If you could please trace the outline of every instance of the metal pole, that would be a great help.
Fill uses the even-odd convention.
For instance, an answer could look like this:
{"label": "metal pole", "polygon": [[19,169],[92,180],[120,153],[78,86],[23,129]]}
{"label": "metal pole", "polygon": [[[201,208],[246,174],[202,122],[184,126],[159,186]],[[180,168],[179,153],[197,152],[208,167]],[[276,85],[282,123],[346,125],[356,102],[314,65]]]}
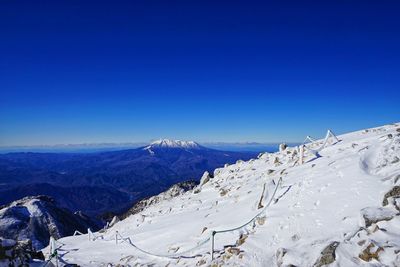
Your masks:
{"label": "metal pole", "polygon": [[214,237],[216,233],[215,231],[212,231],[211,235],[212,233],[211,251],[211,260],[214,260],[214,254],[213,256],[214,252]]}

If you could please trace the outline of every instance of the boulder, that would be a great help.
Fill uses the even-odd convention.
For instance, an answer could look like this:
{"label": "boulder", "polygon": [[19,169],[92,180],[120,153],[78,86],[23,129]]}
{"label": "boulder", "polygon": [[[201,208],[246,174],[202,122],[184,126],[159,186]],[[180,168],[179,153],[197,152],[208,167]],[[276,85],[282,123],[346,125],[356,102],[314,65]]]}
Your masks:
{"label": "boulder", "polygon": [[328,246],[323,249],[320,256],[313,266],[316,267],[321,267],[330,264],[334,262],[336,258],[335,251],[339,244],[339,242],[335,241],[331,243]]}
{"label": "boulder", "polygon": [[397,212],[391,209],[379,207],[368,207],[361,210],[361,215],[364,221],[365,227],[369,227],[370,226],[374,223],[376,223],[380,221],[386,221],[391,220],[396,214],[397,216]]}
{"label": "boulder", "polygon": [[245,241],[248,237],[248,235],[246,234],[241,234],[239,238],[236,242],[236,246],[239,246],[245,243]]}
{"label": "boulder", "polygon": [[285,143],[281,143],[279,146],[279,150],[280,152],[284,151],[287,147],[287,144]]}
{"label": "boulder", "polygon": [[200,180],[200,187],[204,186],[205,184],[209,182],[212,177],[211,176],[208,171],[205,171]]}
{"label": "boulder", "polygon": [[384,250],[383,248],[378,246],[373,243],[371,243],[359,254],[359,258],[363,260],[364,261],[368,262],[374,259],[377,260],[379,260],[379,253],[383,251]]}

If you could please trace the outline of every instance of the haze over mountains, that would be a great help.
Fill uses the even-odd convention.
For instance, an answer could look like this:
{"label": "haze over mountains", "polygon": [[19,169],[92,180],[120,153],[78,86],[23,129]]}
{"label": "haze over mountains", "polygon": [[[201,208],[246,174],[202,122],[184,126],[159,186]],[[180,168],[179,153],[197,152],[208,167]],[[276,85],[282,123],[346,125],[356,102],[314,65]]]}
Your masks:
{"label": "haze over mountains", "polygon": [[235,163],[238,159],[247,160],[257,155],[253,152],[228,152],[207,148],[192,141],[182,141],[162,139],[140,148],[94,153],[37,153],[27,152],[0,154],[0,204],[5,204],[29,195],[48,195],[53,197],[59,205],[75,211],[80,210],[92,215],[97,215],[109,211],[118,212],[130,207],[132,203],[143,198],[160,193],[176,183],[188,180],[198,180],[205,171],[211,171],[228,163]]}
{"label": "haze over mountains", "polygon": [[[41,145],[22,145],[4,146],[0,146],[0,153],[25,152],[36,152],[59,153],[63,152],[72,153],[84,153],[101,152],[114,151],[139,148],[147,145],[149,143],[141,142],[127,142],[123,143],[91,143],[69,144]],[[240,151],[263,152],[267,151],[272,152],[276,151],[279,144],[271,142],[267,143],[253,142],[204,142],[200,144],[206,147],[219,150],[232,151]],[[296,145],[296,143],[292,143],[289,145]]]}

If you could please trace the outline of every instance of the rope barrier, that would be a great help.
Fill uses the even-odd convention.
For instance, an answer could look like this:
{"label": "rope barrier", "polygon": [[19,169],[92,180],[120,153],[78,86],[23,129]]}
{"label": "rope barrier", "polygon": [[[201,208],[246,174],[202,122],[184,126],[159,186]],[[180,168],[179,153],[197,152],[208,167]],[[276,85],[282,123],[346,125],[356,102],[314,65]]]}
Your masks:
{"label": "rope barrier", "polygon": [[[168,254],[159,254],[150,252],[143,249],[134,244],[129,237],[125,238],[121,235],[118,232],[117,234],[121,239],[124,242],[134,247],[143,253],[153,256],[167,258],[177,258],[184,257],[184,256],[186,253],[186,255],[195,250],[199,248],[205,244],[209,241],[210,241],[211,237],[209,237],[204,240],[200,242],[194,247],[183,251],[178,253]],[[189,256],[185,256],[186,257],[191,257]]]}
{"label": "rope barrier", "polygon": [[80,235],[85,235],[83,233],[77,230],[73,233],[73,236]]}
{"label": "rope barrier", "polygon": [[[43,266],[44,267],[48,265],[54,257],[56,260],[56,266],[58,266],[58,251],[61,247],[66,245],[58,241],[53,237],[51,235],[49,242],[49,254],[50,252],[49,258],[45,263]],[[61,246],[57,246],[58,243]]]}
{"label": "rope barrier", "polygon": [[335,134],[330,130],[327,130],[327,132],[323,143],[319,148],[315,149],[310,148],[306,146],[306,140],[307,140],[311,141],[311,145],[312,145],[317,142],[315,140],[309,136],[307,136],[301,146],[308,150],[310,152],[314,155],[318,157],[319,157],[319,152],[326,147],[327,144],[330,137],[331,137],[337,142],[339,142],[339,140]]}
{"label": "rope barrier", "polygon": [[254,222],[260,215],[264,213],[271,204],[282,181],[282,177],[276,184],[272,195],[265,207],[248,221],[240,226],[228,229],[223,230],[211,231],[211,236],[200,242],[196,246],[178,253],[168,254],[159,254],[148,251],[141,248],[132,242],[131,237],[124,237],[117,231],[115,239],[117,245],[119,240],[128,244],[134,247],[138,250],[145,254],[158,257],[169,258],[191,257],[186,255],[199,248],[207,243],[212,239],[212,248],[211,255],[213,259],[214,245],[214,239],[216,234],[218,234],[235,231],[245,227]]}
{"label": "rope barrier", "polygon": [[282,177],[281,177],[276,185],[273,193],[269,201],[263,209],[248,221],[245,223],[237,227],[229,229],[215,231],[215,234],[228,232],[238,230],[245,227],[251,223],[258,218],[261,214],[265,212],[272,202],[274,198],[278,188],[281,183],[282,179]]}
{"label": "rope barrier", "polygon": [[[115,240],[117,245],[120,239],[122,243],[126,243],[131,246],[135,248],[145,254],[158,257],[169,258],[173,258],[188,257],[190,256],[184,256],[206,244],[211,240],[211,258],[213,259],[215,235],[219,234],[236,231],[246,227],[252,223],[254,228],[255,226],[256,219],[260,217],[264,213],[274,200],[278,187],[280,186],[282,181],[282,177],[281,176],[276,184],[273,193],[268,202],[263,209],[250,219],[243,224],[236,227],[222,230],[215,230],[211,231],[211,235],[207,238],[200,242],[195,246],[191,248],[178,253],[168,254],[159,254],[150,252],[141,248],[132,242],[131,237],[123,237],[117,230],[115,234],[115,238],[107,239],[104,238],[104,235],[100,235],[96,236],[89,228],[88,233],[89,240],[94,241],[101,239],[105,241],[111,241]],[[302,163],[303,153],[303,147],[309,151],[316,156],[319,156],[319,152],[326,146],[330,137],[334,138],[339,143],[339,139],[333,133],[331,130],[328,130],[323,143],[320,147],[316,149],[312,149],[306,146],[307,140],[310,141],[312,146],[317,141],[309,136],[308,135],[305,139],[303,143],[300,147],[300,160]],[[57,257],[57,250],[60,248],[53,249],[55,244],[56,239],[50,238],[50,249],[51,253],[49,261],[50,261],[54,254],[54,252]],[[84,234],[76,230],[73,235],[84,235]],[[103,228],[108,230],[109,223]]]}
{"label": "rope barrier", "polygon": [[[212,242],[211,257],[213,258],[214,247],[214,243],[215,235],[218,234],[235,231],[245,227],[252,223],[254,228],[255,224],[255,220],[263,214],[271,204],[276,194],[278,188],[281,184],[282,180],[282,176],[275,185],[273,193],[265,207],[248,221],[241,225],[233,228],[221,230],[211,231],[211,235],[202,241],[197,243],[197,245],[189,249],[182,251],[178,253],[162,254],[154,253],[141,248],[132,242],[131,238],[122,236],[117,230],[115,234],[115,238],[105,239],[103,235],[96,236],[89,228],[88,231],[88,236],[90,241],[96,241],[97,239],[101,239],[105,241],[116,241],[116,245],[120,241],[134,247],[136,249],[145,254],[157,257],[169,258],[173,258],[190,257],[189,255],[195,250],[201,247],[207,243],[211,240]],[[75,230],[74,235],[84,235],[80,232]],[[49,246],[52,248],[52,245]]]}

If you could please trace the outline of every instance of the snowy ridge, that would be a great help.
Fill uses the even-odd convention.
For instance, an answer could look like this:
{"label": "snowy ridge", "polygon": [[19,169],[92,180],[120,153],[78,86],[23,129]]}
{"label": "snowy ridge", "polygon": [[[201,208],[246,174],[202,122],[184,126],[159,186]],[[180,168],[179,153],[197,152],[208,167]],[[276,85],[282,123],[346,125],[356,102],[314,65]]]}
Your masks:
{"label": "snowy ridge", "polygon": [[[201,185],[174,198],[163,200],[117,223],[104,233],[104,240],[89,241],[87,236],[66,237],[62,239],[65,250],[70,250],[63,258],[66,262],[89,266],[105,266],[109,263],[129,265],[182,266],[208,265],[227,266],[322,266],[327,263],[333,266],[399,266],[400,262],[400,216],[400,124],[394,124],[338,136],[341,142],[332,142],[318,152],[318,157],[306,149],[304,153],[304,164],[300,164],[299,149],[290,147],[278,153],[264,153],[256,159],[231,165],[215,170],[212,176],[202,178]],[[244,224],[267,206],[272,195],[273,200],[263,216],[257,217],[255,223],[234,231],[218,234],[215,239],[213,260],[211,260],[209,245],[198,246],[189,257],[174,259],[150,256],[125,243],[115,244],[116,230],[123,238],[128,238],[141,249],[159,254],[179,254],[199,244],[211,236],[212,232],[236,227]],[[311,149],[321,147],[326,141],[318,140],[306,146]],[[282,179],[274,196],[274,185]]]}
{"label": "snowy ridge", "polygon": [[72,234],[74,230],[86,231],[87,227],[96,227],[91,221],[82,214],[74,214],[67,210],[58,207],[52,197],[44,196],[32,196],[21,199],[0,207],[0,236],[6,238],[17,240],[31,239],[34,248],[39,249],[45,247],[48,243],[50,235],[59,238]]}
{"label": "snowy ridge", "polygon": [[193,149],[197,149],[201,147],[200,145],[193,141],[184,141],[178,140],[164,139],[160,139],[149,143],[151,144],[145,148],[149,148],[159,147],[164,148],[178,148]]}

